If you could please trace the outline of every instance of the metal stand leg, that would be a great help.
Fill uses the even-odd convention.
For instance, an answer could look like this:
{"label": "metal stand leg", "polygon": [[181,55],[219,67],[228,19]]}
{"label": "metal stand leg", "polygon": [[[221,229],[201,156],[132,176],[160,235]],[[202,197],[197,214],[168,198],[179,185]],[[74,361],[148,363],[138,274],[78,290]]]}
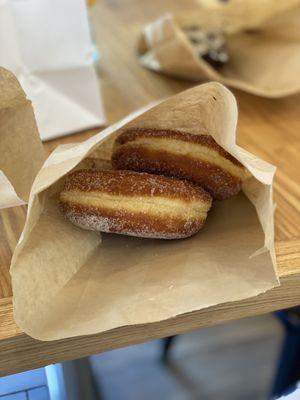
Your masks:
{"label": "metal stand leg", "polygon": [[283,343],[277,371],[272,391],[272,396],[274,397],[281,396],[288,388],[296,383],[300,378],[300,307],[298,307],[280,311],[275,313],[285,328],[285,337]]}
{"label": "metal stand leg", "polygon": [[46,369],[50,398],[52,400],[95,400],[100,399],[94,382],[90,365],[88,358],[84,358],[75,360],[53,365],[47,366]]}
{"label": "metal stand leg", "polygon": [[168,361],[169,357],[169,353],[171,345],[174,343],[174,339],[176,338],[176,335],[168,337],[167,337],[161,340],[163,340],[162,359],[161,357],[162,361],[162,362],[166,364]]}

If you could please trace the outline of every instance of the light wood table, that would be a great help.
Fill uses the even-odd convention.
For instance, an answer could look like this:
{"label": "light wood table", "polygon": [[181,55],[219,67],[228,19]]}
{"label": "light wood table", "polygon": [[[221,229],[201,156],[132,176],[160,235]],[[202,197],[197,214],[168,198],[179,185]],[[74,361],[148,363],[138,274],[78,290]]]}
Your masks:
{"label": "light wood table", "polygon": [[[239,107],[238,140],[239,144],[260,157],[278,166],[275,182],[276,220],[276,250],[281,286],[256,297],[238,302],[233,302],[179,316],[162,322],[121,328],[95,335],[50,342],[40,342],[29,337],[18,328],[13,320],[12,305],[12,292],[9,271],[11,255],[23,227],[25,216],[25,209],[21,207],[2,211],[0,222],[0,375],[5,375],[42,366],[51,363],[83,357],[94,353],[187,331],[197,328],[235,319],[264,313],[293,306],[300,304],[300,189],[299,182],[300,160],[300,95],[282,99],[272,100],[255,97],[235,90]],[[114,122],[135,109],[153,100],[168,96],[190,87],[191,83],[177,80],[147,71],[138,65],[135,55],[135,46],[141,26],[146,22],[167,11],[173,11],[189,5],[189,1],[176,0],[143,0],[102,0],[97,3],[91,11],[95,39],[98,43],[101,54],[99,73],[103,95],[109,123]],[[60,143],[82,141],[97,131],[93,130],[46,143],[45,147],[48,153]]]}

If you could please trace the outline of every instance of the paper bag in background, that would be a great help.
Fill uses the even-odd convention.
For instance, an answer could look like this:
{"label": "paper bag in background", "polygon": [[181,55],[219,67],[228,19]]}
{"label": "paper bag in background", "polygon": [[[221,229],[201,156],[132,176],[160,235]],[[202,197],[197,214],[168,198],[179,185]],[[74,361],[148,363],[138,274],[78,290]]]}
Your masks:
{"label": "paper bag in background", "polygon": [[[300,89],[300,0],[293,0],[285,2],[262,1],[254,7],[254,3],[236,0],[216,7],[204,7],[173,16],[166,15],[145,27],[138,45],[139,58],[142,65],[153,70],[177,77],[196,81],[215,80],[256,95],[267,97],[281,97],[297,93]],[[205,28],[223,29],[227,34],[226,44],[228,49],[229,61],[217,69],[212,66],[199,56],[187,37],[182,28],[196,25]]]}
{"label": "paper bag in background", "polygon": [[[209,83],[188,90],[166,100],[139,115],[132,115],[88,140],[70,148],[60,147],[48,159],[39,173],[32,188],[27,221],[20,241],[14,253],[11,269],[14,300],[14,316],[17,323],[26,333],[42,341],[95,333],[126,325],[150,323],[221,303],[238,300],[254,296],[278,285],[275,269],[273,222],[272,183],[275,168],[235,145],[235,133],[237,118],[237,107],[233,95],[223,86],[217,83]],[[100,157],[107,152],[100,153],[103,147],[108,148],[107,141],[128,127],[163,128],[180,130],[194,134],[211,134],[219,144],[242,162],[253,175],[244,185],[244,190],[250,201],[242,193],[226,201],[215,202],[203,230],[193,237],[183,240],[166,241],[144,239],[82,230],[64,220],[58,209],[58,193],[68,172],[86,164],[86,158]]]}
{"label": "paper bag in background", "polygon": [[44,152],[37,128],[31,103],[27,98],[19,83],[13,74],[7,70],[0,68],[0,208],[12,207],[24,204],[28,199],[30,190],[34,179],[44,160]]}
{"label": "paper bag in background", "polygon": [[0,6],[0,65],[14,72],[31,101],[32,100],[39,130],[42,140],[50,139],[54,137],[97,126],[103,125],[105,121],[98,80],[93,65],[92,48],[85,4],[84,0],[28,0],[24,1],[12,0],[2,0]]}
{"label": "paper bag in background", "polygon": [[233,33],[241,31],[258,29],[270,20],[278,15],[279,17],[285,13],[300,5],[300,0],[294,0],[232,0],[225,1],[215,0],[192,0],[190,7],[186,8],[180,13],[176,14],[176,19],[180,26],[203,25],[214,28],[213,27],[218,26],[227,33]]}

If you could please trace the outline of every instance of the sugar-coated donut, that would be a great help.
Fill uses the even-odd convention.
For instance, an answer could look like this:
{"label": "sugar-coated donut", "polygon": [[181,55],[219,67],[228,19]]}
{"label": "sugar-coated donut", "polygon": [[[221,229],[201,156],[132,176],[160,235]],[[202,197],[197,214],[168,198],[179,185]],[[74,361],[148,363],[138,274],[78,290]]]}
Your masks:
{"label": "sugar-coated donut", "polygon": [[211,206],[211,196],[201,188],[189,182],[163,176],[127,171],[108,170],[104,171],[88,169],[90,170],[78,170],[71,173],[67,176],[64,188],[60,195],[60,208],[65,217],[74,224],[84,229],[149,238],[176,239],[188,237],[199,231],[205,222],[207,213]]}
{"label": "sugar-coated donut", "polygon": [[240,190],[242,181],[248,173],[242,164],[220,146],[216,142],[210,135],[202,134],[198,135],[180,131],[173,130],[151,129],[129,129],[122,132],[116,139],[112,156],[112,163],[114,168],[138,171],[165,175],[188,180],[200,185],[211,194],[213,198],[220,200],[225,199],[235,194]]}

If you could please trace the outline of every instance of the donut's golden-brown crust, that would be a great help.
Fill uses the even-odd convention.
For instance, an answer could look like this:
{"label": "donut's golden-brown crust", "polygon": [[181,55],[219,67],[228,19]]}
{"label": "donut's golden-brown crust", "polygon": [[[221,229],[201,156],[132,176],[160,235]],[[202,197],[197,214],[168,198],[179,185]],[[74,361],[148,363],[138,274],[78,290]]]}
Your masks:
{"label": "donut's golden-brown crust", "polygon": [[231,175],[220,168],[215,166],[189,157],[174,155],[166,151],[156,151],[143,148],[120,148],[114,153],[113,164],[115,168],[119,168],[156,174],[156,173],[163,174],[170,177],[175,177],[179,179],[186,179],[200,185],[212,195],[212,197],[218,200],[223,200],[239,192],[241,185],[241,180]]}
{"label": "donut's golden-brown crust", "polygon": [[154,175],[146,173],[141,173],[133,171],[84,169],[75,171],[68,175],[65,182],[65,191],[77,190],[85,192],[97,191],[114,195],[133,196],[161,196],[171,198],[179,198],[182,200],[191,201],[191,199],[198,199],[206,202],[210,202],[210,195],[204,190],[189,182],[170,177],[166,177],[162,175]]}
{"label": "donut's golden-brown crust", "polygon": [[147,238],[160,239],[175,239],[186,238],[196,233],[201,229],[205,222],[205,218],[191,219],[187,221],[182,219],[157,218],[153,218],[153,216],[142,213],[131,213],[122,211],[108,210],[110,209],[88,207],[67,203],[60,203],[60,208],[63,214],[74,224],[84,229],[99,231],[110,233],[114,233]]}
{"label": "donut's golden-brown crust", "polygon": [[[112,157],[112,163],[114,168],[119,169],[125,169],[156,174],[161,174],[191,181],[201,186],[211,194],[215,199],[222,200],[227,198],[239,192],[242,181],[241,177],[245,172],[244,167],[232,156],[216,143],[212,137],[208,135],[194,135],[184,132],[165,130],[135,129],[131,129],[124,132],[117,138]],[[172,152],[172,147],[167,145],[164,140],[164,146],[158,149],[137,141],[141,138],[160,138],[173,140],[191,143],[191,155],[180,154]],[[228,167],[228,161],[236,173],[236,175],[221,166],[192,155],[193,145],[199,144],[205,148],[214,150],[219,158],[220,165],[224,159]]]}
{"label": "donut's golden-brown crust", "polygon": [[234,164],[238,166],[242,167],[242,164],[229,153],[224,150],[210,135],[205,134],[197,135],[175,130],[163,129],[154,129],[140,128],[136,129],[132,128],[132,129],[125,130],[122,134],[117,137],[115,143],[121,145],[129,142],[141,137],[163,138],[167,138],[181,140],[187,142],[196,144],[200,144],[212,149],[216,150],[221,156],[229,160]]}
{"label": "donut's golden-brown crust", "polygon": [[161,176],[129,171],[112,171],[81,170],[73,172],[67,176],[64,188],[60,195],[60,208],[65,217],[74,224],[85,229],[143,237],[152,238],[175,239],[188,237],[199,231],[205,222],[206,216],[211,204],[211,196],[203,190],[189,182]]}

